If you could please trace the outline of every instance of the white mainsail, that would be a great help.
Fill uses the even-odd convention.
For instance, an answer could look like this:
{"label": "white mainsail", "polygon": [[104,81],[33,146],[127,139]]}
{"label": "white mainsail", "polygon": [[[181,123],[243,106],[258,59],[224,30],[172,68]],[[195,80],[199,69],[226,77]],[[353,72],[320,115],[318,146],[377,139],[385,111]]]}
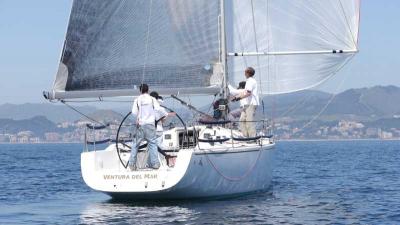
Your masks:
{"label": "white mainsail", "polygon": [[287,93],[306,89],[316,86],[334,75],[358,51],[358,37],[360,0],[244,0],[232,0],[229,7],[232,12],[230,27],[228,31],[228,50],[232,53],[237,53],[237,57],[231,57],[229,63],[229,78],[232,83],[237,83],[244,80],[243,69],[247,66],[253,66],[257,72],[256,77],[260,84],[260,91],[264,94],[272,94]]}
{"label": "white mainsail", "polygon": [[221,83],[212,82],[218,79],[212,78],[214,65],[218,64],[220,56],[219,47],[219,28],[220,0],[193,0],[189,1],[173,0],[117,0],[113,1],[93,0],[78,0],[73,3],[68,29],[59,68],[53,89],[54,97],[59,98],[68,98],[135,95],[134,89],[142,83],[147,83],[154,89],[174,92],[217,93]]}

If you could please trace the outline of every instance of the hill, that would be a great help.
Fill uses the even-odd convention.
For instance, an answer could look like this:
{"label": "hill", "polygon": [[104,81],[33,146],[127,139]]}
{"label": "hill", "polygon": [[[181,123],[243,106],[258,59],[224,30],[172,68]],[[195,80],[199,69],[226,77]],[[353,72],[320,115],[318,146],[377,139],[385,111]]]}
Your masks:
{"label": "hill", "polygon": [[39,136],[43,136],[45,132],[59,132],[62,130],[56,126],[56,124],[46,118],[47,117],[41,116],[37,116],[30,119],[17,120],[9,119],[0,119],[0,133],[8,133],[15,134],[22,131],[32,131],[35,135]]}
{"label": "hill", "polygon": [[[266,115],[270,117],[273,113],[277,119],[305,120],[318,114],[327,104],[331,99],[332,101],[320,116],[320,119],[327,121],[334,121],[342,119],[351,119],[359,121],[372,121],[392,117],[400,114],[400,104],[396,104],[400,98],[400,88],[395,86],[376,86],[369,88],[351,89],[338,94],[332,99],[333,95],[321,91],[309,90],[295,93],[279,95],[271,97],[264,97]],[[49,104],[51,103],[35,104],[28,103],[23,105],[8,104],[0,105],[0,118],[6,119],[21,120],[28,119],[37,116],[44,116],[55,123],[67,121],[76,121],[82,119],[82,116],[63,105]],[[112,121],[119,121],[127,112],[126,108],[111,110],[101,110],[92,106],[77,106],[78,110],[96,119],[107,122]],[[178,104],[176,109],[186,119],[191,119],[191,114],[189,113]],[[200,108],[203,111],[207,112],[211,106],[207,105]],[[258,107],[259,114],[262,114],[262,107]],[[231,108],[239,107],[234,105]]]}
{"label": "hill", "polygon": [[[81,118],[81,116],[72,110],[63,105],[58,105],[49,103],[35,104],[29,103],[19,105],[13,104],[6,104],[0,105],[0,118],[5,119],[22,120],[27,119],[38,116],[43,116],[55,123],[66,121],[73,121],[77,120]],[[79,111],[84,113],[88,113],[92,112],[96,110],[96,108],[91,106],[82,106],[78,107]]]}
{"label": "hill", "polygon": [[[376,120],[384,118],[391,118],[400,113],[400,104],[396,104],[400,98],[400,88],[393,86],[377,86],[369,88],[353,89],[345,91],[334,96],[330,94],[318,91],[305,91],[297,93],[264,98],[269,115],[275,110],[276,118],[287,117],[294,119],[305,119],[318,114],[323,108],[327,106],[321,115],[321,119],[328,120],[349,119],[349,118],[361,121],[367,121]],[[271,102],[275,102],[275,109]],[[327,103],[333,101],[329,104]]]}
{"label": "hill", "polygon": [[[393,86],[378,86],[369,88],[351,89],[335,95],[319,91],[311,90],[263,98],[268,119],[274,113],[276,120],[276,136],[283,139],[301,138],[299,139],[316,138],[336,139],[341,138],[382,138],[387,139],[400,137],[400,104],[396,104],[400,98],[400,88]],[[31,131],[42,140],[45,133],[50,132],[56,132],[62,135],[63,141],[79,141],[83,134],[79,122],[88,120],[72,110],[62,105],[44,104],[26,104],[20,105],[6,104],[0,106],[0,134],[17,134],[22,131]],[[112,110],[100,109],[90,106],[82,106],[77,109],[97,121],[105,123],[119,124],[125,115],[128,107]],[[188,123],[199,118],[194,118],[192,113],[180,104],[173,104],[172,108]],[[301,128],[326,107],[321,115],[304,129],[299,132],[297,128]],[[179,121],[174,117],[169,119],[167,123],[173,123],[180,125]],[[204,105],[200,110],[211,113],[209,105]],[[258,107],[258,115],[262,116],[262,107]],[[74,123],[57,124],[65,121]],[[232,109],[238,106],[232,105]],[[107,135],[102,138],[107,138]]]}
{"label": "hill", "polygon": [[[119,122],[118,123],[126,116],[116,111],[103,109],[104,110],[97,110],[86,115],[89,117],[97,121],[105,123],[115,122]],[[89,120],[86,118],[82,118],[81,116],[80,121],[85,121]]]}

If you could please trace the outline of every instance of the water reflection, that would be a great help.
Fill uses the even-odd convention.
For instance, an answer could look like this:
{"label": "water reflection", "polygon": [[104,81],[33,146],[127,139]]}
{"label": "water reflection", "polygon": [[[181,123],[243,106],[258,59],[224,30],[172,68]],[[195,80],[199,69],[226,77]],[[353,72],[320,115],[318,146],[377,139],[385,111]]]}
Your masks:
{"label": "water reflection", "polygon": [[270,201],[274,199],[271,191],[239,197],[220,199],[173,201],[164,201],[160,202],[148,201],[144,201],[132,203],[110,200],[102,202],[90,204],[81,211],[80,219],[80,223],[85,224],[101,224],[120,223],[135,224],[139,223],[146,224],[178,224],[182,223],[187,224],[196,224],[200,223],[204,224],[227,223],[247,222],[258,223],[265,222],[265,215],[260,214],[260,198],[265,201]]}
{"label": "water reflection", "polygon": [[87,224],[107,224],[116,223],[139,224],[137,223],[146,224],[152,224],[175,223],[185,222],[185,224],[196,221],[199,214],[195,209],[191,209],[182,205],[164,202],[140,202],[136,203],[120,202],[109,200],[109,201],[98,203],[94,203],[87,206],[82,212],[80,216],[80,223]]}
{"label": "water reflection", "polygon": [[[148,202],[126,203],[110,201],[108,196],[91,190],[85,185],[80,175],[79,160],[81,146],[61,145],[0,145],[0,171],[4,176],[0,177],[2,187],[0,195],[0,224],[153,224],[325,224],[400,224],[400,183],[398,177],[400,169],[400,142],[380,142],[366,141],[362,142],[295,142],[279,143],[274,174],[272,193],[261,193],[220,200],[164,202]],[[1,160],[15,160],[15,164]]]}
{"label": "water reflection", "polygon": [[[342,199],[338,195],[326,193],[323,198],[316,198],[312,195],[290,192],[290,186],[285,193],[275,191],[271,192],[254,194],[228,199],[210,200],[155,202],[154,201],[130,203],[126,202],[119,202],[112,200],[90,204],[80,213],[80,223],[85,224],[113,224],[117,223],[136,224],[237,224],[249,223],[254,224],[275,224],[279,223],[300,224],[329,224],[335,222],[350,224],[361,220],[357,213]],[[321,193],[315,195],[322,196]]]}

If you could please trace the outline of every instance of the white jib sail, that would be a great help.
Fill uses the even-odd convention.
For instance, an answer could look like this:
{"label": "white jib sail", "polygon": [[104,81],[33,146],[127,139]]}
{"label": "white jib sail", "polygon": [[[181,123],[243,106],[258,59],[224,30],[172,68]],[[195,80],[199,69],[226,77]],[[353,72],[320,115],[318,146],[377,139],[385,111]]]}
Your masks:
{"label": "white jib sail", "polygon": [[341,69],[358,51],[358,41],[360,1],[354,0],[233,0],[228,7],[233,12],[228,19],[230,26],[228,30],[228,51],[239,56],[231,56],[229,60],[229,77],[231,83],[237,83],[244,80],[244,70],[248,65],[256,68],[256,78],[259,82],[261,94],[274,94],[287,93],[311,88],[325,81]]}

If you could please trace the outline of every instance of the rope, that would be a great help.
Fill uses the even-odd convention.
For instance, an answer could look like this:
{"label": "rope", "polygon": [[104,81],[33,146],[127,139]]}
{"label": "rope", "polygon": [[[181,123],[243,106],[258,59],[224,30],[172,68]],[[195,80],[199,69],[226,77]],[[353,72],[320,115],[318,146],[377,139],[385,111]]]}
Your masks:
{"label": "rope", "polygon": [[355,39],[354,38],[354,34],[351,28],[347,15],[345,12],[343,5],[341,0],[338,0],[344,16],[349,30],[351,34],[354,45],[357,46],[357,43]]}
{"label": "rope", "polygon": [[[242,176],[238,177],[231,177],[224,175],[212,161],[208,156],[210,153],[205,152],[205,150],[200,147],[200,143],[198,141],[197,143],[197,147],[200,151],[204,152],[205,157],[206,155],[207,160],[212,166],[217,173],[222,177],[227,180],[232,181],[236,181],[234,182],[240,181],[246,178],[250,173],[254,171],[255,167],[259,160],[262,152],[262,145],[260,146],[256,160],[254,162]],[[228,148],[223,152],[228,152],[229,150],[229,148]],[[197,133],[195,127],[194,128],[194,133]],[[208,151],[213,151],[211,150],[210,150]]]}
{"label": "rope", "polygon": [[[188,122],[190,122],[190,124],[194,124],[192,123],[197,120],[196,118],[196,114],[198,119],[200,114],[201,113],[195,112],[195,114],[193,116],[193,120]],[[187,96],[189,105],[193,105],[192,104],[190,96]]]}
{"label": "rope", "polygon": [[[234,23],[235,28],[238,32],[236,32],[238,35],[239,42],[242,53],[243,52],[245,51],[242,39],[241,32],[239,32],[239,28],[238,24],[236,23]],[[248,64],[246,56],[243,56],[243,60],[246,67],[248,67]],[[242,23],[239,20],[240,17],[236,16],[236,21],[240,23]],[[234,12],[235,15],[239,15],[238,13]]]}
{"label": "rope", "polygon": [[283,113],[278,116],[279,117],[283,117],[292,112],[295,111],[296,108],[302,105],[313,96],[314,96],[315,93],[311,93],[307,96],[304,96],[303,98],[298,101],[287,110]]}
{"label": "rope", "polygon": [[[254,11],[254,7],[253,0],[251,0],[252,18],[253,26],[254,36],[255,42],[256,52],[259,52],[258,42],[256,28],[255,16]],[[258,54],[257,57],[257,66],[260,73],[258,77],[258,78],[260,85],[260,90],[259,92],[263,93],[262,88],[261,79],[262,75],[260,63],[260,58]]]}
{"label": "rope", "polygon": [[95,123],[102,124],[100,125],[106,126],[107,126],[107,125],[101,122],[96,120],[91,117],[90,117],[83,113],[78,110],[72,106],[66,103],[65,101],[61,100],[61,104],[62,103],[74,111],[86,118]]}
{"label": "rope", "polygon": [[[266,0],[266,16],[267,36],[267,51],[270,52],[271,48],[271,44],[272,38],[269,38],[270,36],[270,10],[269,0]],[[271,92],[271,57],[269,54],[267,57],[267,71],[268,81],[267,92],[269,96]],[[275,113],[276,107],[276,97],[275,94],[272,98],[272,109],[271,114],[272,128],[271,132],[273,133],[275,128],[275,121],[276,111]]]}
{"label": "rope", "polygon": [[212,166],[217,173],[222,177],[227,180],[232,181],[240,181],[246,178],[250,173],[254,171],[255,167],[259,160],[262,152],[262,145],[259,149],[257,157],[255,161],[254,162],[242,176],[238,177],[230,177],[223,174],[211,160],[208,155],[208,153],[205,153],[207,160]]}
{"label": "rope", "polygon": [[[275,129],[276,108],[276,96],[275,94],[272,98],[272,110],[271,114],[272,122],[272,128],[271,132],[273,133]],[[270,77],[271,71],[271,57],[273,57],[269,55],[267,56],[268,64],[268,77],[269,81],[268,86],[268,91],[269,95],[271,92],[271,88],[270,86],[272,82],[271,81],[271,75]],[[266,5],[267,3],[267,33],[268,37],[270,36],[269,31],[270,33],[271,24],[269,16],[270,14],[270,8],[269,1],[267,0]],[[269,53],[271,50],[271,42],[269,41],[267,47]],[[273,76],[273,80],[277,81],[276,80],[276,71],[275,71],[274,70]],[[271,40],[272,42],[272,38],[267,38],[267,40]],[[275,65],[275,70],[276,70],[276,64]]]}
{"label": "rope", "polygon": [[64,102],[75,103],[88,103],[99,102],[103,102],[120,103],[132,103],[132,100],[105,100],[101,99],[103,100],[71,100],[73,101],[69,100]]}
{"label": "rope", "polygon": [[[251,0],[251,4],[252,16],[253,27],[255,42],[256,52],[259,52],[258,42],[256,28],[256,24],[254,10],[254,5],[253,0]],[[258,54],[257,57],[257,66],[260,73],[258,77],[260,89],[259,88],[259,93],[263,93],[263,87],[261,78],[262,76],[262,70],[260,64],[260,58]],[[262,107],[263,119],[265,119],[266,118],[265,111],[264,99],[262,99]],[[267,68],[268,70],[267,75],[269,78],[270,59],[268,54],[267,59]],[[268,30],[269,32],[268,21],[269,23],[268,12],[268,6],[269,8],[268,0],[267,1],[267,32]],[[267,42],[267,47],[269,52],[269,42]],[[263,123],[263,128],[265,131],[265,123]],[[268,36],[268,32],[267,33]]]}
{"label": "rope", "polygon": [[[337,94],[333,94],[332,96],[327,103],[320,111],[318,114],[317,114],[308,122],[302,127],[298,130],[293,133],[295,134],[303,130],[310,125],[322,115],[333,101]],[[349,59],[332,74],[332,76],[334,75],[350,62],[354,57],[356,55],[352,55]],[[336,88],[334,92],[335,93],[337,93],[339,89],[344,83],[347,77],[348,76],[345,76]]]}
{"label": "rope", "polygon": [[145,55],[143,67],[142,80],[142,85],[144,82],[145,74],[147,62],[148,56],[149,39],[150,35],[150,27],[152,14],[152,10],[153,0],[150,0],[149,13],[147,28],[146,40],[145,47]]}
{"label": "rope", "polygon": [[[65,100],[60,101],[66,105],[68,105],[65,103],[87,103],[102,102],[122,103],[132,103],[132,101],[130,100],[123,100],[125,101],[119,100],[106,100],[100,99],[98,100],[66,100]],[[117,114],[122,118],[126,117],[125,116],[118,112],[114,111],[113,112]],[[79,113],[79,114],[83,115],[80,113]],[[87,116],[85,115],[84,115],[85,117]],[[75,109],[74,111],[76,111]]]}
{"label": "rope", "polygon": [[218,94],[215,94],[213,99],[212,102],[212,103],[207,111],[207,114],[209,114],[211,110],[211,108],[212,108]]}

